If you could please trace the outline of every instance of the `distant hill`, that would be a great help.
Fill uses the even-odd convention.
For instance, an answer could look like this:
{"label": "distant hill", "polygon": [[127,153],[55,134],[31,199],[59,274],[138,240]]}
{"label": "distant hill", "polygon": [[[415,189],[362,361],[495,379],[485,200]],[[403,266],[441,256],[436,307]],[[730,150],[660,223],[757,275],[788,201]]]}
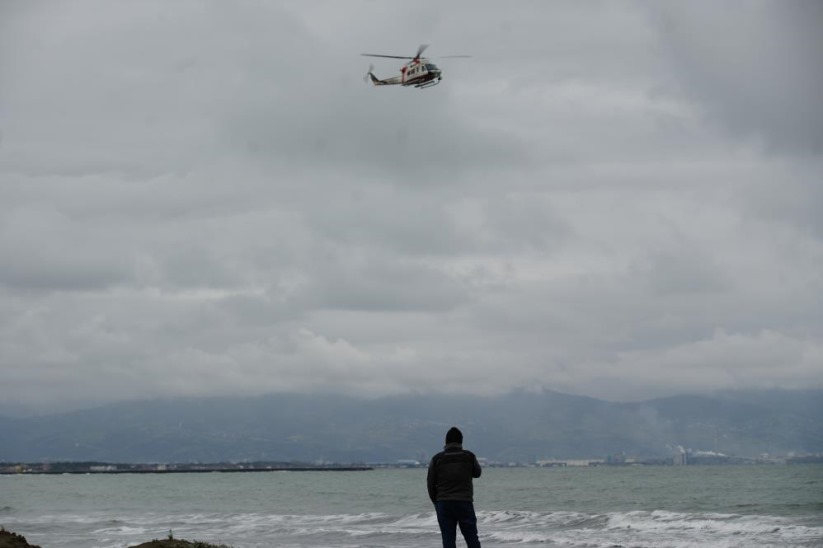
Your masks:
{"label": "distant hill", "polygon": [[399,459],[426,459],[440,448],[446,429],[458,424],[466,435],[466,446],[488,460],[530,462],[540,458],[596,458],[624,451],[628,455],[667,456],[672,446],[723,452],[730,455],[755,456],[762,453],[823,452],[823,391],[728,392],[710,396],[681,396],[634,403],[616,403],[553,392],[514,393],[498,397],[423,395],[366,400],[336,395],[279,394],[253,398],[213,398],[137,401],[48,416],[22,418],[0,417],[0,461],[213,462],[239,460],[266,461],[394,462]]}

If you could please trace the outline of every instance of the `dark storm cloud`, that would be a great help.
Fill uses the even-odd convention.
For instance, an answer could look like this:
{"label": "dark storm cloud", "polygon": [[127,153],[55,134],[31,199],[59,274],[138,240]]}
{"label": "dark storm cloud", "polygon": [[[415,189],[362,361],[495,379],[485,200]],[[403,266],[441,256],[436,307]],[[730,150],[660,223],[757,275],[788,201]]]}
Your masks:
{"label": "dark storm cloud", "polygon": [[762,138],[769,147],[778,151],[823,154],[823,113],[819,99],[823,94],[823,68],[818,60],[823,47],[823,4],[814,0],[800,0],[791,2],[767,1],[739,4],[703,2],[673,2],[652,4],[659,26],[660,41],[674,72],[680,79],[687,93],[695,97],[705,106],[709,119],[717,120],[739,134]]}
{"label": "dark storm cloud", "polygon": [[783,163],[782,168],[790,172],[792,176],[786,177],[779,171],[769,171],[767,177],[752,184],[752,191],[745,199],[745,205],[753,215],[776,223],[789,222],[799,227],[802,231],[813,233],[818,240],[823,240],[823,185],[819,184],[820,176],[823,171],[823,156],[816,159],[799,162],[789,160]]}

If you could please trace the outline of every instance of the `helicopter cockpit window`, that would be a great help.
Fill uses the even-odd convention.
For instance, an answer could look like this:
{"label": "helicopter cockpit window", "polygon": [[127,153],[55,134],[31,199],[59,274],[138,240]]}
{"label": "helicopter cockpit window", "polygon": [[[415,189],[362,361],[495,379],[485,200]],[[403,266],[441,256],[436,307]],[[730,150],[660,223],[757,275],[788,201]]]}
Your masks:
{"label": "helicopter cockpit window", "polygon": [[437,70],[437,67],[435,65],[431,64],[428,64],[424,67],[429,71],[433,71]]}

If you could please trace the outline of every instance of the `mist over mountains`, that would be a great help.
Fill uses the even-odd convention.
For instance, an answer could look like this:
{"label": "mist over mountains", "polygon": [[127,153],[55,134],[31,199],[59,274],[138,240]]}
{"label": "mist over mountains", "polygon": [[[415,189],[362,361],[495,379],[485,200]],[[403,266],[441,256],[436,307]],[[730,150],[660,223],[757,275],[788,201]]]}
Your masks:
{"label": "mist over mountains", "polygon": [[336,395],[278,394],[252,398],[210,398],[138,401],[39,417],[0,417],[0,461],[212,462],[229,461],[324,461],[344,463],[393,462],[403,458],[425,460],[441,448],[446,429],[457,424],[466,434],[465,446],[493,462],[529,462],[543,458],[599,458],[620,452],[643,456],[668,456],[673,445],[743,456],[823,451],[823,390],[789,391],[730,392],[707,396],[688,395],[623,404],[553,392],[518,392],[496,397],[429,395],[402,396],[368,400]]}

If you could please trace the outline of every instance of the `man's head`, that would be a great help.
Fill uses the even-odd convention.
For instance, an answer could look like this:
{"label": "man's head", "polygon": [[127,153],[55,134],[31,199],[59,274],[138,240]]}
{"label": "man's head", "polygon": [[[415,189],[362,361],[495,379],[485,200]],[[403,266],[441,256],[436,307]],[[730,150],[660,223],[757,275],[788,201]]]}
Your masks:
{"label": "man's head", "polygon": [[455,443],[462,444],[463,439],[463,435],[461,431],[456,427],[451,427],[448,431],[445,438],[446,444]]}

